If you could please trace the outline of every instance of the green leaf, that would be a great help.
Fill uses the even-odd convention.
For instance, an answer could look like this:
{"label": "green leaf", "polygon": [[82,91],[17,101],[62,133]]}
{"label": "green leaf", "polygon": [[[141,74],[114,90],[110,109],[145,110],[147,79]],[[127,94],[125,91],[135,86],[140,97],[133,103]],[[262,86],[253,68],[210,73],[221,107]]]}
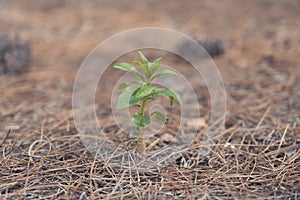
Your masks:
{"label": "green leaf", "polygon": [[142,81],[144,81],[144,79],[142,75],[138,72],[134,66],[128,63],[120,62],[116,63],[113,66],[114,68],[119,69],[125,71],[130,71],[134,72],[135,75]]}
{"label": "green leaf", "polygon": [[147,65],[148,64],[148,60],[147,59],[143,54],[141,51],[138,51],[140,57],[143,63]]}
{"label": "green leaf", "polygon": [[132,94],[129,101],[130,105],[137,105],[140,99],[136,98],[136,94],[140,89],[141,88],[137,88]]}
{"label": "green leaf", "polygon": [[170,102],[171,107],[172,106],[174,102],[174,97],[173,96],[169,96]]}
{"label": "green leaf", "polygon": [[170,104],[173,104],[173,99],[175,99],[181,104],[183,104],[183,101],[179,94],[174,91],[170,89],[165,89],[164,92],[165,95],[170,97]]}
{"label": "green leaf", "polygon": [[158,69],[163,65],[159,64],[159,61],[163,58],[161,57],[157,58],[153,63],[149,63],[149,67],[150,75],[151,77],[157,70]]}
{"label": "green leaf", "polygon": [[159,77],[163,75],[169,75],[167,74],[172,75],[177,75],[175,76],[179,75],[174,71],[167,69],[161,71],[160,72],[151,78],[151,80],[152,80]]}
{"label": "green leaf", "polygon": [[149,64],[150,78],[162,65],[158,63],[149,63]]}
{"label": "green leaf", "polygon": [[183,100],[181,98],[179,94],[172,90],[167,88],[168,89],[164,89],[155,87],[153,90],[153,95],[152,95],[153,97],[160,96],[160,95],[163,96],[168,96],[170,99],[170,105],[174,104],[173,103],[173,99],[175,99],[181,104],[183,104]]}
{"label": "green leaf", "polygon": [[159,62],[162,58],[163,57],[160,57],[156,59],[153,63],[158,64]]}
{"label": "green leaf", "polygon": [[148,68],[146,64],[143,64],[139,65],[143,71],[146,77],[149,78],[149,73]]}
{"label": "green leaf", "polygon": [[118,87],[118,89],[122,89],[126,88],[129,84],[126,82],[121,83]]}
{"label": "green leaf", "polygon": [[142,63],[138,61],[133,61],[133,63],[140,66],[141,64],[142,66]]}
{"label": "green leaf", "polygon": [[118,87],[118,89],[123,89],[129,86],[130,85],[134,84],[138,84],[141,85],[142,83],[138,81],[133,81],[135,82],[125,82],[121,83]]}
{"label": "green leaf", "polygon": [[156,112],[152,112],[150,115],[150,116],[154,116],[155,118],[156,119],[164,123],[164,124],[168,124],[168,118],[164,116],[161,112],[155,111]]}
{"label": "green leaf", "polygon": [[147,80],[150,76],[149,75],[148,64],[144,64],[138,61],[134,61],[133,63],[137,64],[143,71],[145,75],[147,78]]}
{"label": "green leaf", "polygon": [[126,71],[136,71],[136,68],[132,65],[128,63],[120,62],[116,63],[112,66],[115,68]]}
{"label": "green leaf", "polygon": [[135,104],[133,103],[131,103],[130,100],[132,96],[138,89],[138,88],[131,87],[127,87],[126,90],[125,90],[119,95],[117,103],[117,109],[121,109],[129,107]]}
{"label": "green leaf", "polygon": [[141,67],[147,79],[149,79],[150,78],[149,73],[150,75],[149,70],[149,65],[148,65],[149,63],[147,59],[143,54],[141,51],[138,51],[140,57],[142,61],[142,63],[138,62],[139,61],[134,61],[134,63]]}
{"label": "green leaf", "polygon": [[141,99],[149,95],[153,90],[155,88],[149,85],[146,84],[144,85],[140,88],[139,89],[134,96],[135,98],[140,99]]}
{"label": "green leaf", "polygon": [[137,112],[132,116],[131,121],[132,123],[135,128],[141,128],[141,127],[143,128],[149,126],[149,125],[151,122],[150,116],[148,115],[142,115],[141,113]]}

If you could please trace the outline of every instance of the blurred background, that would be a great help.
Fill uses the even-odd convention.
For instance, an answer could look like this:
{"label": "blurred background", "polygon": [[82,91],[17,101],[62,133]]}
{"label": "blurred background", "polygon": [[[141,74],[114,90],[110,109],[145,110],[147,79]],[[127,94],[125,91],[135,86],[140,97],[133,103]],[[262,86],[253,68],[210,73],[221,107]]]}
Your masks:
{"label": "blurred background", "polygon": [[221,2],[214,0],[202,0],[172,1],[144,0],[135,2],[129,1],[96,1],[90,0],[86,1],[70,0],[39,1],[35,0],[23,1],[5,1],[0,2],[0,30],[19,34],[23,40],[28,40],[32,46],[33,58],[33,68],[43,69],[47,66],[65,68],[78,65],[89,51],[102,41],[114,34],[134,28],[154,26],[174,29],[199,39],[206,38],[219,38],[226,44],[228,51],[237,62],[241,61],[246,65],[257,55],[266,56],[272,53],[286,53],[292,49],[298,50],[299,41],[298,32],[299,1],[294,0],[278,1],[264,0],[244,1],[232,0]]}
{"label": "blurred background", "polygon": [[[15,35],[18,35],[20,43],[30,47],[30,54],[26,53],[16,59],[27,64],[26,56],[30,57],[30,65],[25,69],[30,72],[15,76],[1,76],[1,85],[0,96],[2,96],[1,110],[7,118],[1,118],[9,120],[13,118],[9,123],[19,123],[28,125],[22,116],[25,108],[26,119],[35,121],[39,121],[43,117],[62,112],[61,108],[70,110],[72,86],[76,72],[83,60],[92,49],[102,41],[114,34],[131,29],[152,26],[170,28],[184,33],[200,41],[205,41],[212,50],[219,49],[214,43],[220,43],[222,47],[221,55],[213,57],[223,76],[228,94],[228,106],[237,109],[253,105],[257,106],[265,102],[267,106],[273,98],[277,95],[276,91],[283,92],[282,84],[292,82],[299,79],[299,61],[300,49],[299,18],[300,2],[295,0],[280,1],[262,0],[247,1],[231,0],[222,2],[215,0],[160,1],[156,0],[129,1],[79,1],[63,0],[44,1],[31,0],[27,1],[0,1],[0,32],[12,38],[8,41],[14,41]],[[295,98],[288,101],[291,106],[282,110],[287,113],[292,108],[300,108],[296,100],[298,97],[297,92],[292,94]],[[177,63],[176,58],[172,63]]]}

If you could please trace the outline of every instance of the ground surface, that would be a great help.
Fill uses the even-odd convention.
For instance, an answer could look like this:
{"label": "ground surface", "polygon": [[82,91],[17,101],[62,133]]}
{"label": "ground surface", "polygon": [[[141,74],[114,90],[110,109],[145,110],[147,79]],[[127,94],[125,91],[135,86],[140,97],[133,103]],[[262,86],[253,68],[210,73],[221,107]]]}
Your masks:
{"label": "ground surface", "polygon": [[[19,76],[1,76],[0,95],[0,199],[9,199],[39,198],[48,199],[138,198],[143,199],[197,198],[218,199],[300,199],[300,68],[299,63],[300,47],[299,1],[244,1],[232,0],[224,2],[215,1],[140,1],[134,4],[130,0],[119,3],[108,1],[53,1],[43,2],[33,1],[1,1],[0,6],[0,31],[8,30],[13,33],[19,33],[22,39],[30,42],[32,49],[32,62],[30,72]],[[85,148],[77,134],[72,117],[71,102],[73,82],[78,68],[86,55],[100,42],[113,34],[133,28],[155,26],[175,29],[197,38],[221,39],[227,48],[225,54],[214,59],[223,77],[227,94],[227,108],[226,127],[213,151],[204,158],[189,154],[185,156],[186,163],[175,162],[163,168],[141,172],[108,167],[102,162],[95,159]],[[209,118],[209,96],[204,92],[199,95],[203,109],[202,119],[207,122]],[[104,128],[108,132],[114,133],[118,128],[113,121],[108,121]],[[169,57],[169,64],[184,66],[188,64]],[[108,77],[119,77],[112,71],[108,71]],[[108,82],[105,86],[108,90],[112,87]],[[196,150],[200,147],[196,145],[189,150]],[[205,133],[205,127],[202,123],[202,133]],[[102,104],[109,111],[109,105]]]}

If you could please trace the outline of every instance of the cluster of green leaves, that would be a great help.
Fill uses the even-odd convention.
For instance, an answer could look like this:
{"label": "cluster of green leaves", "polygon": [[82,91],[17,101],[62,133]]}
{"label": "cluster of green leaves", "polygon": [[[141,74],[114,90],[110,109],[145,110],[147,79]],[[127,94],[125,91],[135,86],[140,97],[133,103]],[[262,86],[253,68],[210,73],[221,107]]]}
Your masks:
{"label": "cluster of green leaves", "polygon": [[[183,102],[180,96],[174,91],[168,88],[164,88],[158,87],[151,85],[152,81],[157,78],[166,75],[177,75],[177,73],[171,70],[167,69],[162,70],[158,72],[157,70],[162,66],[159,62],[162,58],[158,58],[153,62],[149,62],[142,52],[138,51],[141,61],[135,61],[131,64],[122,62],[115,63],[112,67],[122,70],[132,72],[137,76],[137,80],[130,82],[124,82],[119,85],[119,89],[126,89],[118,96],[117,108],[122,109],[127,108],[133,106],[139,106],[142,110],[133,114],[131,121],[134,127],[140,130],[150,125],[152,116],[156,119],[163,122],[164,124],[168,124],[168,118],[161,113],[157,111],[150,113],[145,113],[146,103],[150,100],[152,100],[159,96],[164,96],[169,97],[170,105],[173,105],[174,99],[182,105]],[[138,71],[138,67],[142,70],[143,74]]]}

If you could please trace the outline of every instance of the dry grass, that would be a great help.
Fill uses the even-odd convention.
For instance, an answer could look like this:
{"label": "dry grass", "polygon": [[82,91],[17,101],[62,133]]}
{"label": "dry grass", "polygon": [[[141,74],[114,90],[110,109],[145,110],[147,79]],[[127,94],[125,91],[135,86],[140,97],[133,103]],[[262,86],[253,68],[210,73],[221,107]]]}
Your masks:
{"label": "dry grass", "polygon": [[[287,94],[293,93],[299,89],[299,80],[291,74],[287,80],[276,87],[286,89],[277,94],[276,99],[268,99],[267,94],[273,94],[272,87],[264,91],[262,96],[254,101],[252,96],[259,96],[262,90],[261,86],[265,80],[259,71],[253,73],[259,81],[250,84],[252,88],[242,87],[248,83],[244,80],[235,79],[228,86],[240,85],[240,87],[229,89],[229,113],[225,130],[220,133],[219,141],[212,151],[205,157],[200,157],[195,153],[201,148],[201,144],[191,146],[181,158],[167,166],[141,171],[122,168],[113,168],[94,158],[85,148],[77,134],[72,121],[71,108],[67,104],[69,98],[57,99],[57,94],[63,93],[56,80],[56,75],[39,73],[39,77],[33,73],[13,78],[4,83],[2,90],[10,88],[7,92],[3,93],[8,98],[2,98],[2,123],[7,125],[11,121],[22,126],[19,130],[2,129],[1,140],[1,167],[0,190],[1,198],[13,199],[34,198],[53,199],[122,198],[158,199],[179,198],[203,198],[216,199],[220,198],[283,199],[295,199],[299,198],[300,152],[299,121],[297,106],[292,100],[297,100]],[[39,96],[39,101],[30,102],[31,98],[24,100],[12,97],[26,94],[30,96]],[[40,80],[44,80],[44,85],[34,84]],[[51,85],[49,92],[42,94]],[[27,123],[34,120],[38,123]],[[112,126],[109,122],[106,127]],[[16,88],[21,82],[22,86]],[[66,98],[70,95],[66,92]]]}
{"label": "dry grass", "polygon": [[186,157],[184,162],[174,163],[160,169],[140,172],[127,169],[117,169],[111,168],[96,160],[85,150],[78,137],[71,134],[50,139],[45,134],[41,140],[40,135],[36,133],[29,135],[27,141],[2,145],[3,153],[1,157],[1,198],[59,198],[66,199],[107,198],[111,199],[118,198],[167,198],[200,198],[204,197],[211,198],[256,198],[266,199],[270,198],[295,199],[299,196],[299,171],[300,160],[299,139],[296,134],[299,128],[288,127],[275,129],[265,128],[248,129],[242,128],[232,128],[222,135],[222,139],[212,152],[204,158],[198,159],[191,157]]}

